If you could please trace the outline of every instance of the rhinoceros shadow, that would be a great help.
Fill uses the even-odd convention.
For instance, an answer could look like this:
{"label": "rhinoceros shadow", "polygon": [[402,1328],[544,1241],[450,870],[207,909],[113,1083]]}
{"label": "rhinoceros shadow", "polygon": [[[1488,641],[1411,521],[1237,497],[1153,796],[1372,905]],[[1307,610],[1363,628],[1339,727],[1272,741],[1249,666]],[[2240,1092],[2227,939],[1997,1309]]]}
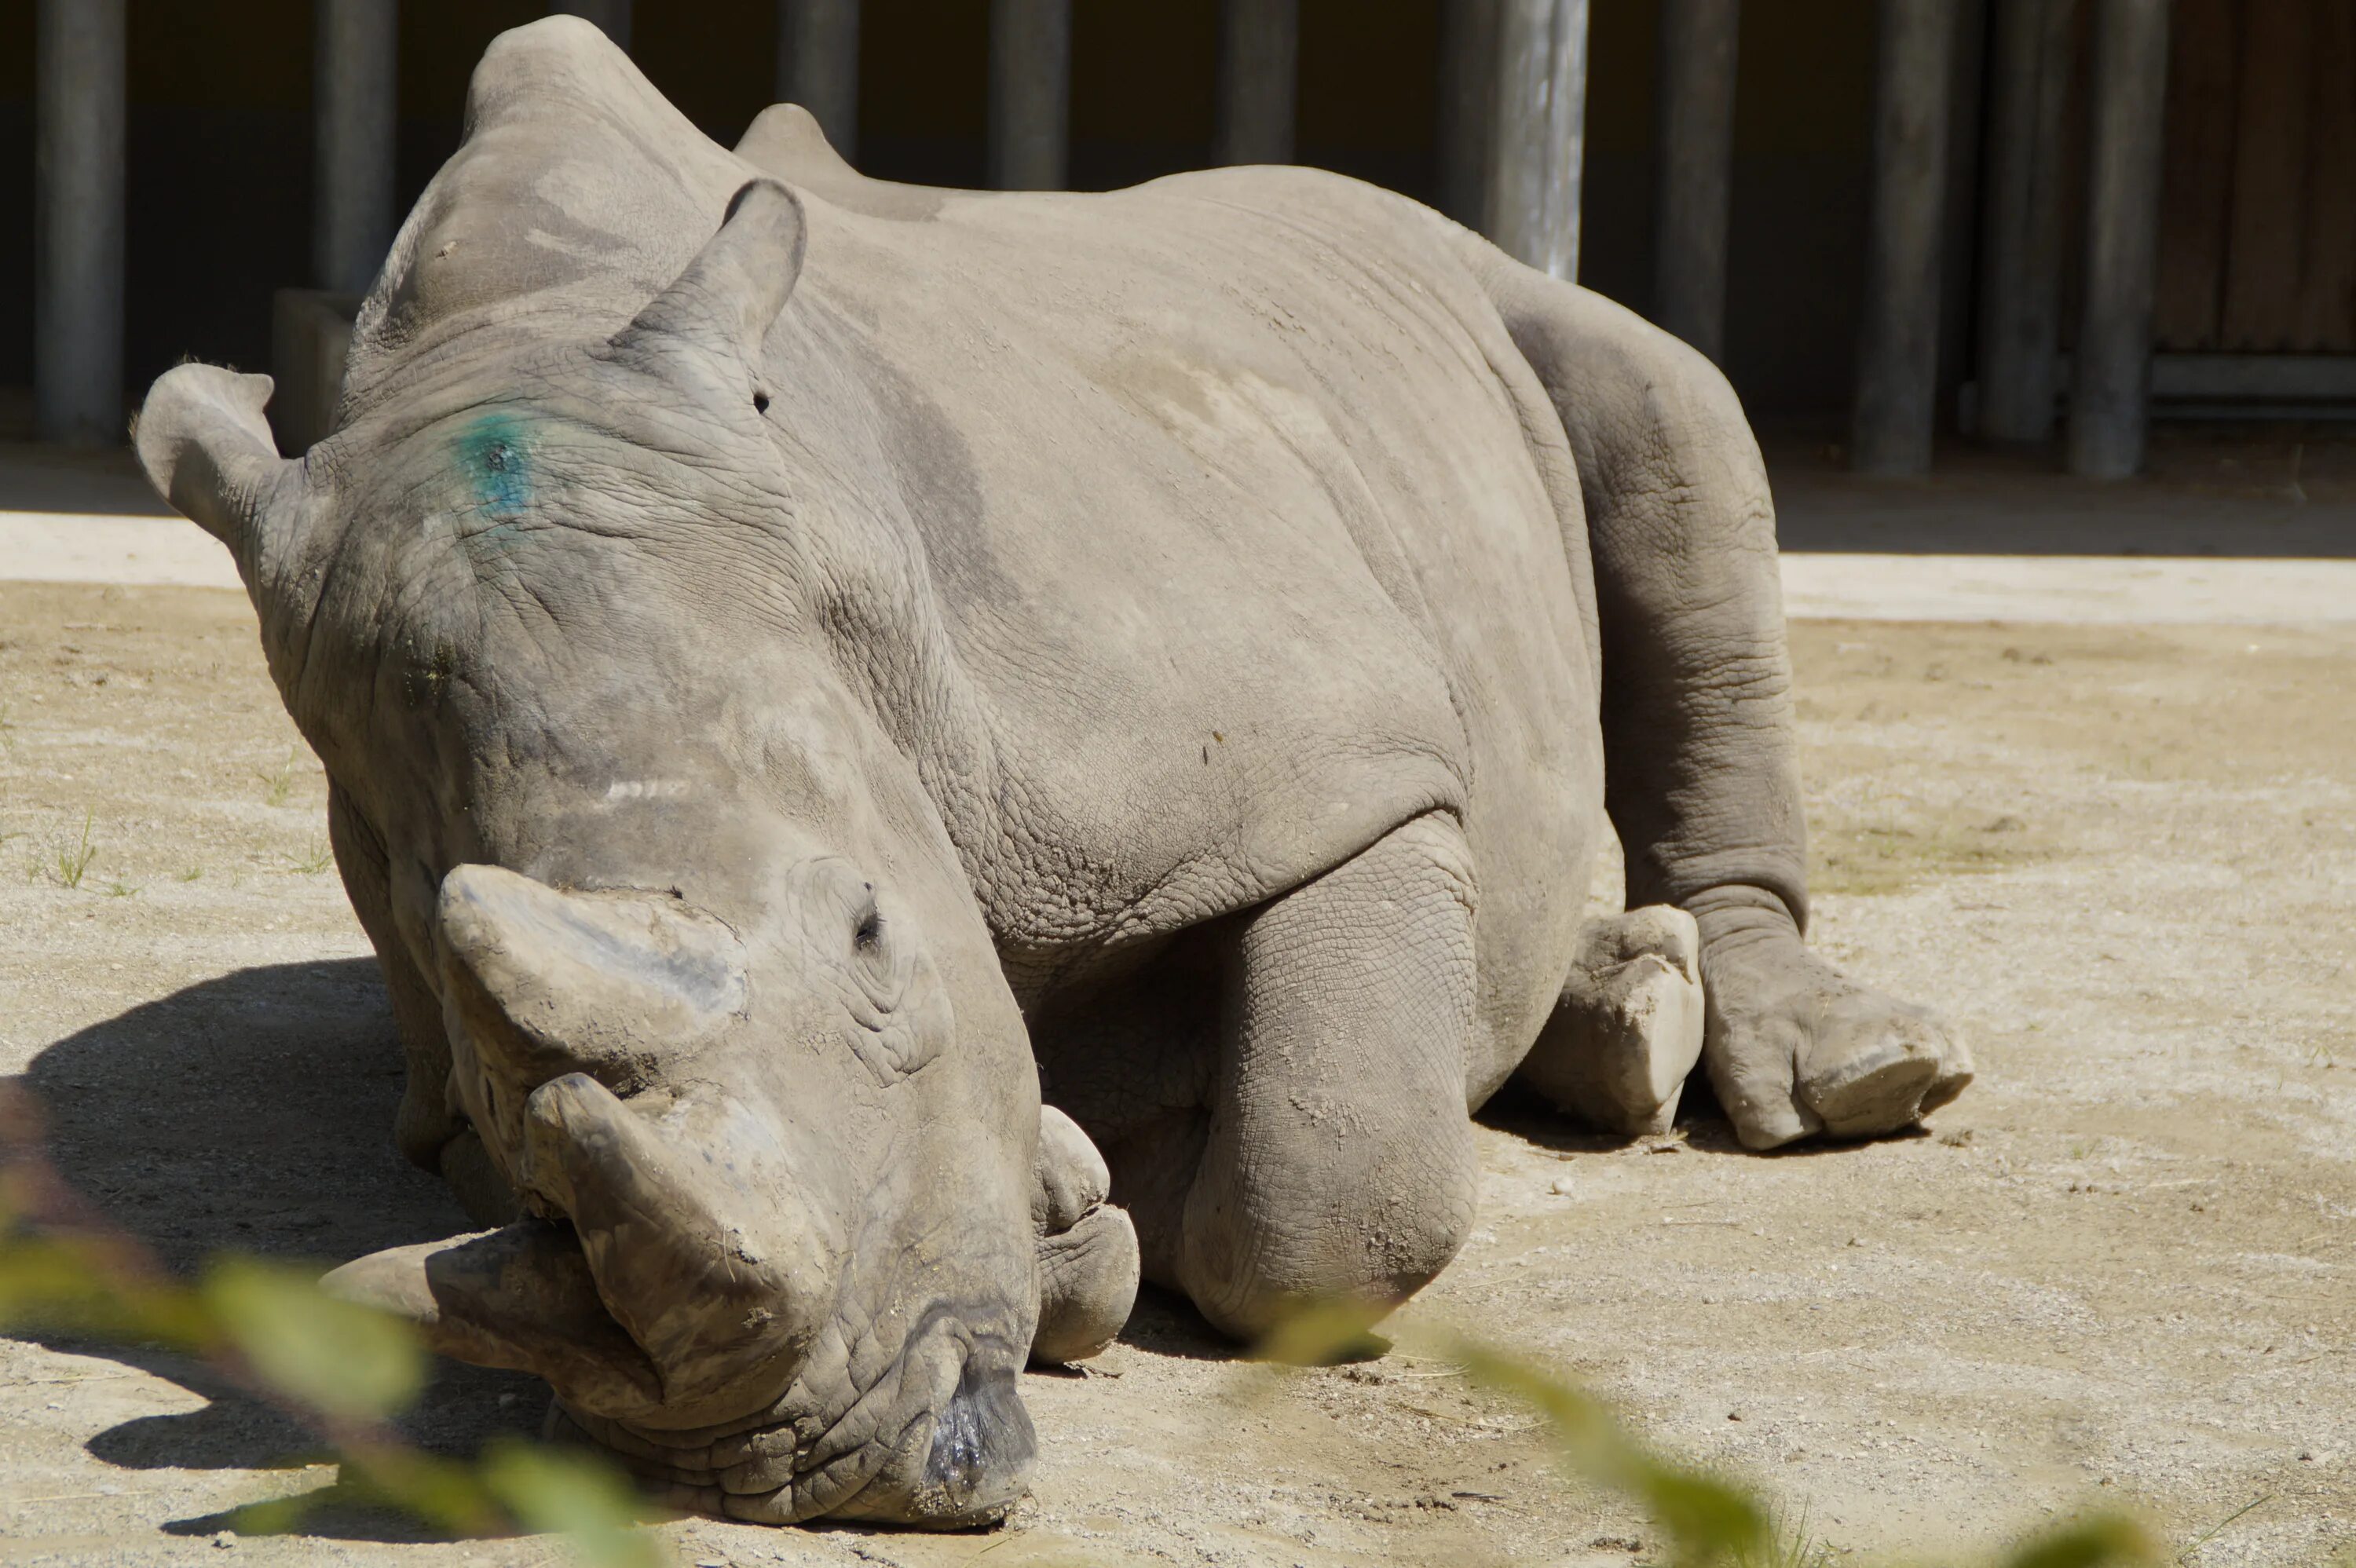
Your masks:
{"label": "rhinoceros shadow", "polygon": [[[241,1253],[327,1267],[371,1250],[451,1234],[468,1223],[442,1184],[403,1161],[390,1141],[403,1072],[389,1006],[372,959],[256,966],[190,987],[79,1031],[38,1054],[23,1077],[47,1119],[50,1160],[78,1192],[180,1275],[191,1274],[217,1253]],[[101,1461],[131,1468],[263,1469],[316,1461],[319,1445],[295,1423],[223,1383],[199,1364],[171,1353],[44,1334],[43,1344],[105,1357],[173,1381],[209,1402],[197,1412],[136,1417],[95,1435],[86,1446]],[[402,1424],[410,1439],[436,1453],[468,1455],[496,1433],[535,1430],[547,1396],[536,1379],[438,1362],[433,1381]],[[377,1511],[335,1508],[305,1518],[305,1533],[403,1540],[426,1533]],[[219,1518],[167,1524],[174,1531],[209,1533],[226,1524]]]}

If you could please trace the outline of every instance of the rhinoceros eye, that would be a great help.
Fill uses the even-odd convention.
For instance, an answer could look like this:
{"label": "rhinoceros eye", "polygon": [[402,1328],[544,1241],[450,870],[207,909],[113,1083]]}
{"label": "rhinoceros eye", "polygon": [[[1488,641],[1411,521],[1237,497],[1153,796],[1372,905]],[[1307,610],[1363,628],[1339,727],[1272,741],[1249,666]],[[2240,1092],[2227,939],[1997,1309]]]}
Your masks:
{"label": "rhinoceros eye", "polygon": [[907,978],[905,955],[896,952],[887,939],[887,921],[878,907],[872,884],[866,884],[854,911],[851,935],[852,968],[872,1004],[887,1011],[896,1006]]}

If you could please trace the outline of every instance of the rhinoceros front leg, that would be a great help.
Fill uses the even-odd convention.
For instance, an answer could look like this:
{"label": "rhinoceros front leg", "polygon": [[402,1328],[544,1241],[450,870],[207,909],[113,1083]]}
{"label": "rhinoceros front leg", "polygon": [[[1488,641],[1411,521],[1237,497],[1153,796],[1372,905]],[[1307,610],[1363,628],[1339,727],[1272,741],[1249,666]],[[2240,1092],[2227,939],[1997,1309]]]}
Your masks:
{"label": "rhinoceros front leg", "polygon": [[395,1124],[395,1144],[411,1161],[444,1178],[469,1215],[484,1225],[503,1225],[519,1213],[514,1195],[487,1153],[479,1136],[448,1102],[452,1056],[439,998],[414,965],[394,921],[388,855],[382,839],[342,787],[331,781],[327,803],[330,843],[357,917],[377,953],[405,1059],[406,1081]]}
{"label": "rhinoceros front leg", "polygon": [[1804,837],[1772,501],[1758,449],[1730,386],[1702,356],[1600,296],[1531,271],[1483,246],[1473,256],[1513,338],[1561,418],[1580,499],[1565,501],[1565,529],[1581,528],[1592,559],[1601,636],[1608,808],[1626,847],[1629,902],[1678,904],[1697,919],[1707,1008],[1703,1059],[1744,1145],[1766,1149],[1816,1132],[1859,1136],[1899,1129],[1959,1094],[1973,1074],[1965,1045],[1933,1016],[1849,980],[1805,949]]}
{"label": "rhinoceros front leg", "polygon": [[1521,1065],[1520,1075],[1561,1108],[1603,1131],[1633,1136],[1666,1132],[1673,1123],[1686,1080],[1702,1054],[1705,1019],[1697,927],[1691,914],[1671,906],[1655,905],[1590,922],[1552,1017]]}
{"label": "rhinoceros front leg", "polygon": [[1241,1338],[1261,1335],[1295,1302],[1344,1294],[1395,1303],[1422,1286],[1455,1254],[1472,1221],[1478,1172],[1463,1091],[1465,1051],[1474,1012],[1472,859],[1454,819],[1436,813],[1407,823],[1350,860],[1251,913],[1242,923],[1226,970],[1206,1127],[1183,1205],[1172,1205],[1181,1234],[1149,1240],[1149,1253],[1172,1260],[1179,1284],[1215,1327]]}

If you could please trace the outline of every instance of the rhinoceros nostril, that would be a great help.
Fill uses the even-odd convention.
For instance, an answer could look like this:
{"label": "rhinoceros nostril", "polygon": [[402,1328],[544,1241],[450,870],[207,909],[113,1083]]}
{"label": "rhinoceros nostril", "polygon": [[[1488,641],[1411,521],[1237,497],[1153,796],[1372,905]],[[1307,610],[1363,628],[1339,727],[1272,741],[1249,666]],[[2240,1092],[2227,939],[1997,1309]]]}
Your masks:
{"label": "rhinoceros nostril", "polygon": [[969,1361],[951,1399],[939,1413],[926,1468],[926,1479],[942,1491],[960,1511],[974,1507],[1025,1470],[1036,1451],[1035,1433],[1010,1371],[1000,1368],[979,1372]]}

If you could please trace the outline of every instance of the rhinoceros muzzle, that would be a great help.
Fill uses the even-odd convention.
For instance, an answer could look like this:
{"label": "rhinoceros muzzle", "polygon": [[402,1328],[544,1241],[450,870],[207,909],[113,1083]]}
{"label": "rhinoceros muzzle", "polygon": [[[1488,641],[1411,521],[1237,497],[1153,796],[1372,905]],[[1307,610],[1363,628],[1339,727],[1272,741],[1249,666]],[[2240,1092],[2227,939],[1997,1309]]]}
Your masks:
{"label": "rhinoceros muzzle", "polygon": [[[617,1418],[695,1425],[773,1400],[833,1302],[826,1249],[775,1151],[778,1137],[712,1086],[683,1092],[683,1071],[744,1012],[748,987],[744,946],[726,926],[663,893],[563,891],[497,867],[462,866],[444,879],[436,913],[436,959],[453,1059],[453,1093],[527,1212],[541,1223],[530,1256],[547,1265],[533,1297],[584,1281],[654,1378],[650,1401],[636,1364],[621,1388],[610,1377],[559,1392]],[[547,1256],[571,1245],[581,1264]]]}
{"label": "rhinoceros muzzle", "polygon": [[730,927],[665,892],[569,892],[495,867],[463,866],[444,879],[435,915],[435,965],[453,1054],[453,1093],[528,1216],[504,1228],[372,1253],[328,1275],[329,1288],[416,1322],[434,1349],[466,1362],[536,1372],[556,1392],[560,1424],[606,1445],[685,1507],[775,1522],[869,1506],[876,1517],[949,1525],[991,1517],[1010,1503],[1032,1453],[1031,1428],[1013,1388],[1025,1347],[995,1344],[955,1312],[929,1307],[888,1348],[839,1342],[846,1239],[809,1198],[824,1182],[749,1095],[730,1092],[727,1062],[703,1061],[744,1024],[750,992],[745,945]]}

